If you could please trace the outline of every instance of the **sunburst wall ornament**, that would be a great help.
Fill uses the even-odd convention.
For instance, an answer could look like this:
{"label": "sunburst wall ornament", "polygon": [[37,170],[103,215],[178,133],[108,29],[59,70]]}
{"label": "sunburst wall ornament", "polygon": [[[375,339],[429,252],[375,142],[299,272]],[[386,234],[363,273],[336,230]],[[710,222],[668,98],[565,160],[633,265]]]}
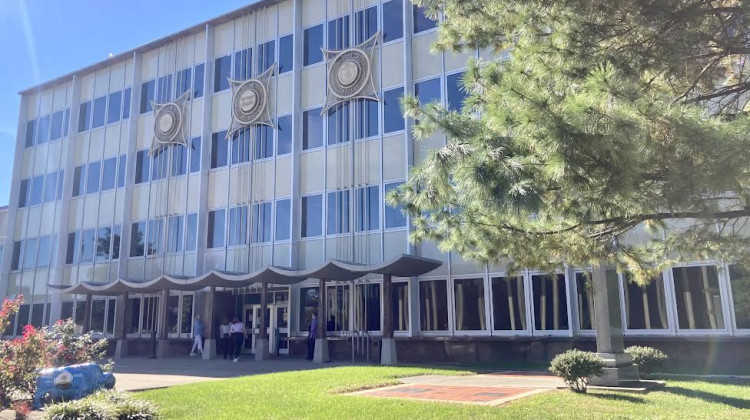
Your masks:
{"label": "sunburst wall ornament", "polygon": [[354,99],[369,99],[379,101],[372,77],[372,56],[381,32],[378,32],[370,38],[357,46],[342,50],[322,50],[326,59],[328,71],[328,86],[325,104],[321,113],[325,114],[328,110],[339,103]]}
{"label": "sunburst wall ornament", "polygon": [[232,91],[232,119],[229,130],[227,132],[227,138],[231,138],[234,133],[247,126],[260,124],[274,127],[268,108],[268,102],[269,82],[276,65],[275,63],[260,75],[253,79],[242,81],[236,81],[228,78]]}
{"label": "sunburst wall ornament", "polygon": [[154,136],[150,152],[152,155],[163,147],[172,144],[181,144],[187,147],[187,142],[184,135],[185,119],[185,104],[190,95],[190,88],[186,92],[173,102],[162,104],[152,103],[154,111]]}

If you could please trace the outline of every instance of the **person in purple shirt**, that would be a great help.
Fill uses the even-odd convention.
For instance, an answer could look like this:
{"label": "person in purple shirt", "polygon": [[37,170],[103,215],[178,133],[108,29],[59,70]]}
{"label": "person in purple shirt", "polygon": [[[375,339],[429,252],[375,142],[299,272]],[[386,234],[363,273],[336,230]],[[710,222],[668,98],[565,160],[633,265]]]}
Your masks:
{"label": "person in purple shirt", "polygon": [[308,351],[307,360],[312,361],[314,357],[314,349],[318,326],[318,320],[317,313],[313,312],[312,316],[312,320],[309,327],[307,341],[307,347]]}

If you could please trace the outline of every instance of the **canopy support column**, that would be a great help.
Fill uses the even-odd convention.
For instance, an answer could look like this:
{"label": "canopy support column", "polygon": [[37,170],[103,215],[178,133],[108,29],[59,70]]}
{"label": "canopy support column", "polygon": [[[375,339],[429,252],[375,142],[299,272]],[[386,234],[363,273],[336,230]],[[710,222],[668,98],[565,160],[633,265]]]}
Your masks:
{"label": "canopy support column", "polygon": [[327,326],[326,321],[327,317],[326,312],[326,281],[322,277],[319,281],[319,298],[317,322],[317,337],[315,341],[313,362],[318,363],[326,363],[330,360],[329,355],[327,337]]}
{"label": "canopy support column", "polygon": [[397,364],[397,353],[395,340],[393,332],[393,316],[392,293],[392,274],[384,274],[382,283],[383,289],[383,323],[382,330],[383,332],[381,344],[381,365],[393,365]]}
{"label": "canopy support column", "polygon": [[128,318],[128,307],[129,301],[128,296],[130,295],[126,292],[117,298],[116,303],[116,310],[114,334],[116,338],[116,345],[114,357],[117,360],[127,356],[127,343],[126,339],[127,333],[126,323]]}
{"label": "canopy support column", "polygon": [[255,360],[260,361],[264,360],[268,357],[269,351],[269,343],[267,331],[268,327],[267,310],[268,306],[267,297],[267,292],[268,286],[267,282],[263,282],[261,288],[261,298],[259,332],[256,339],[255,352]]}
{"label": "canopy support column", "polygon": [[202,356],[202,358],[206,360],[215,358],[217,353],[217,344],[214,333],[215,301],[216,292],[215,291],[215,286],[210,286],[209,290],[206,294],[205,300],[204,311],[202,318],[204,325],[204,350]]}
{"label": "canopy support column", "polygon": [[169,355],[168,328],[168,310],[169,290],[162,290],[159,302],[159,310],[157,332],[157,339],[156,358],[163,358]]}
{"label": "canopy support column", "polygon": [[82,324],[82,333],[84,334],[90,331],[90,325],[93,297],[91,294],[87,294],[85,299],[84,318]]}

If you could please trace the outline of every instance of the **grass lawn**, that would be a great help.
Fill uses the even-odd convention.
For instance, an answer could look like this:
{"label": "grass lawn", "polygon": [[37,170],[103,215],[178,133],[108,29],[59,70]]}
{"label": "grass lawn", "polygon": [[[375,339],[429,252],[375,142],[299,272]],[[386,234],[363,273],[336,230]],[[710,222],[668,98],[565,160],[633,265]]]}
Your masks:
{"label": "grass lawn", "polygon": [[647,394],[630,394],[606,391],[590,391],[586,396],[560,390],[529,397],[496,407],[336,395],[344,391],[397,383],[398,377],[426,374],[463,374],[471,372],[464,371],[407,367],[339,367],[317,370],[269,374],[214,381],[143,392],[137,395],[159,404],[165,419],[248,419],[252,418],[297,419],[307,418],[324,419],[402,419],[443,418],[447,419],[558,418],[616,418],[731,419],[750,418],[750,382],[669,380],[665,389]]}

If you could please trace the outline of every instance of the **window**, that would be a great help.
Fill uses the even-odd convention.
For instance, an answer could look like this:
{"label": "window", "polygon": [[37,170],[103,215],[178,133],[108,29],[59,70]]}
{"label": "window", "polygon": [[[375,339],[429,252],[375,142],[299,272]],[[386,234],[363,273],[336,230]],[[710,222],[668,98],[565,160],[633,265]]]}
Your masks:
{"label": "window", "polygon": [[180,144],[174,144],[171,148],[171,155],[172,159],[171,166],[171,176],[178,176],[183,175],[187,173],[187,161],[188,149],[184,145]]}
{"label": "window", "polygon": [[95,193],[99,191],[101,170],[101,162],[99,161],[89,163],[88,168],[88,174],[86,188],[86,193],[88,194]]}
{"label": "window", "polygon": [[[182,96],[186,92],[190,89],[191,85],[192,68],[188,68],[177,72],[176,81],[176,90],[175,97],[178,98]],[[189,96],[187,99],[190,100]]]}
{"label": "window", "polygon": [[140,332],[140,327],[139,320],[140,322],[141,302],[141,298],[140,297],[136,298],[128,298],[128,305],[129,307],[127,312],[130,318],[128,332],[132,334],[136,334]]}
{"label": "window", "polygon": [[383,21],[382,23],[383,31],[383,42],[387,42],[403,38],[403,0],[391,0],[383,3],[382,17]]}
{"label": "window", "polygon": [[193,295],[182,295],[180,296],[174,295],[168,297],[168,332],[175,334],[190,334],[192,331]]}
{"label": "window", "polygon": [[378,102],[373,100],[361,99],[355,102],[356,109],[355,134],[355,138],[358,139],[366,138],[376,136],[379,134],[379,129]]}
{"label": "window", "polygon": [[234,133],[231,142],[232,153],[231,151],[231,161],[233,165],[250,161],[251,138],[251,133],[252,127],[245,127]]}
{"label": "window", "polygon": [[146,182],[148,182],[150,173],[150,157],[147,150],[142,150],[137,152],[136,160],[135,179],[135,184]]}
{"label": "window", "polygon": [[93,261],[94,254],[95,250],[95,229],[89,229],[83,231],[81,235],[80,254],[80,262],[89,262]]}
{"label": "window", "polygon": [[96,244],[96,261],[104,261],[109,260],[110,256],[111,243],[112,239],[112,229],[108,227],[103,228],[99,228],[97,231]]}
{"label": "window", "polygon": [[164,178],[167,176],[167,172],[169,153],[168,154],[169,148],[163,147],[155,152],[152,157],[151,178],[152,181],[156,181]]}
{"label": "window", "polygon": [[718,275],[716,266],[700,266],[698,267],[676,267],[672,269],[674,279],[675,295],[679,326],[680,329],[725,329]]}
{"label": "window", "polygon": [[247,244],[248,218],[247,206],[240,206],[238,207],[229,208],[229,221],[228,244],[230,246],[242,245]]}
{"label": "window", "polygon": [[359,330],[374,331],[380,331],[381,327],[381,289],[380,284],[374,283],[369,284],[364,284],[356,285],[355,289],[355,305],[359,307],[355,311],[355,329]]}
{"label": "window", "polygon": [[30,309],[30,305],[26,304],[27,305],[21,305],[17,313],[16,335],[22,335],[23,329],[29,322]]}
{"label": "window", "polygon": [[746,269],[739,265],[729,265],[729,274],[734,308],[736,327],[738,329],[750,329],[750,277]]}
{"label": "window", "polygon": [[462,111],[463,103],[467,96],[463,86],[462,80],[464,73],[460,72],[461,73],[456,73],[446,76],[446,83],[447,105],[449,110]]}
{"label": "window", "polygon": [[106,105],[107,97],[103,96],[94,100],[93,111],[93,117],[92,128],[97,128],[102,126],[105,124],[106,110]]}
{"label": "window", "polygon": [[126,167],[126,155],[123,154],[119,156],[117,175],[117,187],[120,188],[124,187],[125,183]]}
{"label": "window", "polygon": [[447,292],[446,280],[433,280],[431,281],[422,281],[419,283],[420,325],[421,331],[444,331],[448,330]]}
{"label": "window", "polygon": [[256,74],[261,74],[269,68],[275,63],[275,42],[276,41],[272,40],[258,45],[257,56],[257,67]]}
{"label": "window", "polygon": [[151,81],[144,82],[141,87],[140,110],[141,114],[153,111],[152,102],[155,100],[156,84],[155,80],[149,80]]}
{"label": "window", "polygon": [[26,130],[25,135],[25,147],[31,147],[34,145],[35,139],[35,134],[36,120],[32,120],[27,122]]}
{"label": "window", "polygon": [[317,109],[308,110],[303,112],[303,150],[311,149],[323,146],[323,117],[321,114],[322,108],[315,108]]}
{"label": "window", "polygon": [[65,111],[65,115],[63,121],[63,136],[68,136],[70,119],[70,110],[68,107]]}
{"label": "window", "polygon": [[275,235],[275,241],[290,240],[291,221],[290,218],[291,202],[290,198],[276,201],[276,212]]}
{"label": "window", "polygon": [[408,302],[409,291],[408,282],[399,282],[397,283],[392,283],[391,289],[392,319],[393,331],[407,331],[409,328],[409,300]]}
{"label": "window", "polygon": [[159,297],[157,296],[143,297],[143,313],[141,323],[141,334],[149,334],[153,331],[158,333],[159,303]]}
{"label": "window", "polygon": [[86,167],[82,165],[74,168],[73,189],[72,196],[76,197],[84,194],[85,188],[85,177]]}
{"label": "window", "polygon": [[114,334],[114,326],[116,310],[116,299],[109,299],[107,307],[106,334]]}
{"label": "window", "polygon": [[39,118],[37,125],[36,138],[36,143],[41,144],[45,143],[49,140],[50,128],[50,116],[49,115]]}
{"label": "window", "polygon": [[[386,203],[385,206],[385,229],[394,228],[406,227],[406,217],[403,212],[403,205],[392,206]],[[396,189],[404,183],[402,182],[398,182],[394,183],[384,185],[385,195],[386,199],[390,192]]]}
{"label": "window", "polygon": [[437,22],[427,17],[423,8],[413,5],[413,30],[415,34],[435,28],[437,26]]}
{"label": "window", "polygon": [[147,255],[158,255],[163,253],[163,235],[164,221],[160,218],[159,218],[148,221],[148,232]]}
{"label": "window", "polygon": [[39,238],[39,249],[37,261],[37,267],[48,267],[50,263],[51,253],[51,236],[47,236]]}
{"label": "window", "polygon": [[62,197],[64,182],[64,171],[60,171],[58,176],[57,179],[57,200],[60,200]]}
{"label": "window", "polygon": [[79,116],[78,131],[82,132],[90,129],[91,111],[92,105],[90,101],[80,104],[79,112]]}
{"label": "window", "polygon": [[346,233],[350,232],[349,223],[349,190],[343,190],[345,191],[329,192],[327,195],[328,199],[327,204],[327,234],[332,235]]}
{"label": "window", "polygon": [[21,264],[21,255],[22,251],[23,241],[15,241],[14,244],[11,262],[11,269],[16,270],[20,269]]}
{"label": "window", "polygon": [[193,98],[199,98],[203,96],[204,86],[205,69],[205,65],[202,63],[195,67],[195,73],[193,83]]}
{"label": "window", "polygon": [[187,227],[185,249],[187,251],[195,251],[197,244],[197,214],[193,213],[187,215]]}
{"label": "window", "polygon": [[350,140],[350,123],[349,102],[344,102],[335,106],[328,110],[327,120],[328,124],[328,131],[327,136],[329,146],[330,145],[347,142]]}
{"label": "window", "polygon": [[323,54],[321,50],[323,46],[323,25],[321,24],[304,30],[303,63],[304,66],[311,65],[323,61]]}
{"label": "window", "polygon": [[229,84],[228,79],[231,75],[231,56],[227,55],[222,57],[215,59],[214,84],[214,92],[219,92],[229,88]]}
{"label": "window", "polygon": [[[661,275],[652,279],[648,286],[642,287],[630,280],[630,275],[626,272],[623,276],[624,285],[623,290],[625,301],[625,324],[628,329],[635,330],[641,330],[664,329],[668,328],[668,323],[664,284],[663,279]],[[612,275],[609,270],[606,275]],[[612,273],[616,276],[616,271]]]}
{"label": "window", "polygon": [[21,208],[25,207],[28,204],[30,191],[29,185],[30,179],[25,179],[20,182],[19,194],[18,207]]}
{"label": "window", "polygon": [[51,140],[56,140],[61,138],[63,130],[63,115],[64,115],[63,111],[58,111],[53,114],[51,120],[51,129],[50,127],[51,135]]}
{"label": "window", "polygon": [[355,17],[355,44],[359,44],[374,36],[378,29],[377,18],[377,7],[373,6],[361,11],[356,12]]}
{"label": "window", "polygon": [[322,236],[322,216],[323,212],[322,203],[322,195],[314,195],[301,198],[301,237],[307,237]]}
{"label": "window", "polygon": [[144,256],[146,227],[146,222],[136,222],[131,225],[130,251],[129,255],[132,257]]}
{"label": "window", "polygon": [[104,332],[104,324],[106,309],[106,300],[100,299],[94,299],[92,302],[90,318],[90,330],[95,331]]}
{"label": "window", "polygon": [[66,260],[66,264],[77,264],[79,259],[80,251],[78,246],[79,236],[79,232],[75,231],[68,234]]}
{"label": "window", "polygon": [[288,115],[277,118],[277,155],[281,156],[292,152],[292,117]]}
{"label": "window", "polygon": [[327,48],[330,50],[341,50],[350,47],[350,31],[349,14],[329,21],[327,25],[327,30],[328,34],[327,41]]}
{"label": "window", "polygon": [[190,334],[192,331],[193,309],[193,295],[182,295],[182,301],[180,321],[180,334]]}
{"label": "window", "polygon": [[36,265],[37,238],[33,238],[31,239],[26,239],[23,254],[23,269],[33,269]]}
{"label": "window", "polygon": [[454,317],[456,331],[479,331],[487,329],[485,307],[484,280],[481,278],[473,278],[469,279],[454,279],[454,300],[455,308]]}
{"label": "window", "polygon": [[120,253],[120,249],[121,231],[122,229],[120,225],[114,225],[112,233],[112,249],[111,253],[113,261],[119,259]]}
{"label": "window", "polygon": [[211,152],[211,169],[215,168],[222,167],[227,165],[227,161],[228,147],[226,136],[226,131],[222,131],[217,133],[213,133],[212,137]]}
{"label": "window", "polygon": [[493,310],[493,326],[494,330],[507,331],[518,331],[527,329],[527,323],[525,307],[525,294],[524,280],[522,276],[515,277],[495,277],[491,278]]}
{"label": "window", "polygon": [[[309,331],[311,325],[313,312],[317,314],[320,298],[318,287],[300,287],[299,312],[299,328],[300,332],[305,331]],[[317,332],[313,331],[313,335],[317,336]],[[324,321],[319,319],[318,322],[319,323]]]}
{"label": "window", "polygon": [[161,104],[169,102],[172,100],[172,74],[168,74],[158,78],[157,89],[156,102]]}
{"label": "window", "polygon": [[167,237],[167,252],[171,253],[182,252],[183,248],[183,224],[184,220],[183,216],[173,216],[168,218]]}
{"label": "window", "polygon": [[116,175],[117,167],[117,157],[114,157],[104,160],[102,167],[102,181],[101,190],[106,191],[115,188]]}
{"label": "window", "polygon": [[379,230],[379,209],[380,205],[379,192],[379,186],[367,186],[369,187],[358,188],[356,191],[357,206],[356,215],[356,230],[359,231]]}
{"label": "window", "polygon": [[434,79],[426,80],[415,84],[415,95],[421,104],[427,104],[433,102],[440,102],[441,98],[440,79],[435,77]]}
{"label": "window", "polygon": [[236,52],[234,56],[234,74],[233,76],[234,80],[244,80],[252,78],[252,48],[248,48],[243,50]]}
{"label": "window", "polygon": [[131,99],[131,88],[126,88],[124,91],[123,98],[122,119],[128,119],[130,115]]}
{"label": "window", "polygon": [[[581,330],[594,330],[593,321],[595,315],[594,308],[592,274],[590,273],[575,273],[576,286],[577,292],[577,298],[578,328]],[[612,271],[612,275],[617,276],[616,272]]]}
{"label": "window", "polygon": [[40,175],[41,176],[36,176],[32,178],[31,185],[32,185],[31,189],[30,200],[29,205],[36,205],[41,204],[43,197],[44,180],[44,176]]}
{"label": "window", "polygon": [[252,243],[263,243],[271,241],[271,230],[272,208],[272,203],[268,202],[264,203],[260,203],[252,205],[252,219],[251,223],[252,229]]}
{"label": "window", "polygon": [[565,276],[560,274],[555,275],[536,275],[532,276],[532,284],[535,327],[536,330],[568,330],[568,323]]}
{"label": "window", "polygon": [[293,44],[293,35],[292,34],[281,37],[279,41],[279,61],[278,59],[279,69],[277,73],[282,74],[287,72],[293,70],[294,61],[293,60],[294,45]]}
{"label": "window", "polygon": [[326,330],[336,332],[341,331],[345,331],[349,329],[349,312],[350,298],[348,285],[335,285],[326,287],[326,312],[329,318],[326,321]]}
{"label": "window", "polygon": [[256,133],[254,155],[254,160],[264,159],[273,157],[274,150],[273,145],[273,128],[267,125],[259,125],[255,127]]}
{"label": "window", "polygon": [[55,201],[57,195],[58,173],[54,172],[46,175],[45,183],[46,187],[44,194],[44,202],[50,202]]}
{"label": "window", "polygon": [[208,225],[207,244],[207,248],[215,248],[224,246],[225,214],[225,209],[210,211],[208,215]]}
{"label": "window", "polygon": [[116,122],[120,120],[122,101],[122,92],[118,91],[109,95],[109,105],[108,112],[107,123],[112,123]]}
{"label": "window", "polygon": [[192,173],[200,171],[201,163],[201,137],[195,137],[191,139],[190,146],[191,146],[190,155],[190,172]]}

